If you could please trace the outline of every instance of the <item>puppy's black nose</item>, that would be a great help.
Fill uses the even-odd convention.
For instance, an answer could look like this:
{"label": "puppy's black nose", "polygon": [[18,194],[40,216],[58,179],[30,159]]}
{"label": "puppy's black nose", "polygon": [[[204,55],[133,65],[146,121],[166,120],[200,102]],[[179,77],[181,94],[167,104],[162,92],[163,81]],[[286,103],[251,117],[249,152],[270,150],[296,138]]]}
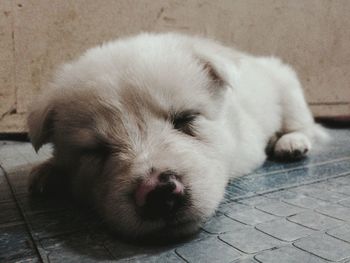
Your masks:
{"label": "puppy's black nose", "polygon": [[149,192],[146,197],[145,202],[143,206],[143,217],[146,219],[154,219],[165,218],[169,217],[178,211],[179,208],[184,205],[185,200],[184,189],[182,183],[178,180],[176,175],[172,172],[169,171],[161,173],[158,177],[158,181],[154,189]]}

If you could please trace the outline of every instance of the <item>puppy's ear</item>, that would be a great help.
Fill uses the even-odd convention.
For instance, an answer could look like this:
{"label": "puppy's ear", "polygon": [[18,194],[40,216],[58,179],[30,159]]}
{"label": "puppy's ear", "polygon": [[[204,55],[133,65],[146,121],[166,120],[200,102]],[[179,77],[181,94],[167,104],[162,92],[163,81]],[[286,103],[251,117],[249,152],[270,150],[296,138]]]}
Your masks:
{"label": "puppy's ear", "polygon": [[46,100],[40,97],[39,102],[33,103],[28,116],[27,121],[28,126],[29,130],[29,136],[32,144],[35,150],[38,151],[42,145],[50,141],[52,136],[53,130],[53,125],[54,109],[49,100]]}
{"label": "puppy's ear", "polygon": [[227,58],[226,58],[221,54],[217,54],[211,50],[207,50],[201,49],[197,47],[195,51],[195,56],[198,60],[203,69],[206,73],[215,86],[220,87],[232,87],[235,81],[234,77],[236,69],[234,63]]}
{"label": "puppy's ear", "polygon": [[215,84],[219,86],[223,86],[227,84],[225,80],[221,74],[218,71],[215,67],[216,66],[212,65],[209,61],[203,61],[201,62],[204,70],[209,77],[213,82]]}

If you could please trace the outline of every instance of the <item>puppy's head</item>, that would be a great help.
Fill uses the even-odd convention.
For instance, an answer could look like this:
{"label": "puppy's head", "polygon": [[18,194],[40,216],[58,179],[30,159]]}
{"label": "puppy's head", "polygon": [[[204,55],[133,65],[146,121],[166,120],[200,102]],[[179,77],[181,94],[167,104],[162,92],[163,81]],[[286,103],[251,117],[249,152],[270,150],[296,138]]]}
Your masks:
{"label": "puppy's head", "polygon": [[206,55],[185,41],[173,37],[163,38],[144,36],[138,39],[122,41],[91,50],[78,60],[65,66],[58,74],[53,83],[54,87],[35,103],[28,119],[30,137],[35,149],[39,149],[43,143],[52,142],[55,148],[56,163],[71,174],[72,192],[78,199],[93,205],[110,227],[127,236],[146,236],[153,235],[178,237],[192,233],[197,230],[201,222],[213,213],[223,195],[228,178],[228,157],[233,144],[227,130],[225,118],[228,97],[231,93],[225,73],[225,66],[220,60],[210,56],[210,52]]}

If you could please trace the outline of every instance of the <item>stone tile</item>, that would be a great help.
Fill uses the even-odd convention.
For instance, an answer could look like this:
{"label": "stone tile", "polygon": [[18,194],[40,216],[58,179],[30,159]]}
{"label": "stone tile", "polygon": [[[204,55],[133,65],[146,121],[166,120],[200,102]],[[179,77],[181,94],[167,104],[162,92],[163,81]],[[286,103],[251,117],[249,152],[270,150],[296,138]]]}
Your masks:
{"label": "stone tile", "polygon": [[247,208],[249,209],[245,209],[238,211],[225,213],[227,216],[242,223],[254,226],[254,225],[276,219],[277,217],[266,213],[254,208]]}
{"label": "stone tile", "polygon": [[249,198],[243,199],[242,199],[238,201],[237,202],[250,206],[254,207],[258,205],[262,205],[271,203],[271,199],[265,197],[260,195],[252,197]]}
{"label": "stone tile", "polygon": [[350,243],[350,225],[345,225],[338,228],[332,229],[327,231],[327,235],[328,234],[339,239],[346,241]]}
{"label": "stone tile", "polygon": [[284,199],[283,202],[297,206],[305,208],[313,209],[323,205],[327,205],[328,203],[328,202],[308,196],[302,194],[298,194],[293,198],[288,199]]}
{"label": "stone tile", "polygon": [[36,256],[34,249],[34,245],[32,243],[29,235],[24,225],[12,225],[14,226],[0,227],[0,262],[11,262],[23,259],[31,258],[35,258]]}
{"label": "stone tile", "polygon": [[331,205],[322,206],[317,208],[316,211],[317,211],[323,214],[339,219],[347,221],[350,221],[350,208],[346,207],[336,204],[329,204]]}
{"label": "stone tile", "polygon": [[3,224],[10,223],[19,222],[23,221],[22,217],[18,208],[15,202],[14,201],[10,201],[8,202],[4,202],[0,203],[0,225]]}
{"label": "stone tile", "polygon": [[15,196],[24,195],[28,195],[28,177],[30,169],[30,166],[26,166],[15,169],[17,170],[11,172],[7,174],[9,181],[9,183],[14,192]]}
{"label": "stone tile", "polygon": [[346,184],[342,184],[331,180],[327,180],[327,181],[316,184],[314,185],[318,188],[329,191],[334,192],[340,193],[345,195],[350,196],[350,185]]}
{"label": "stone tile", "polygon": [[52,147],[46,145],[41,148],[38,153],[36,153],[33,147],[30,143],[25,143],[21,148],[21,152],[22,156],[26,159],[28,163],[35,164],[36,164],[45,160],[52,156]]}
{"label": "stone tile", "polygon": [[202,227],[205,231],[211,234],[220,234],[228,232],[235,232],[243,228],[246,228],[247,226],[243,224],[233,220],[223,215],[222,215],[211,218],[203,227]]}
{"label": "stone tile", "polygon": [[186,262],[177,255],[172,251],[173,252],[169,252],[158,254],[152,255],[148,255],[145,257],[129,259],[124,260],[121,262],[140,263],[171,263]]}
{"label": "stone tile", "polygon": [[305,209],[301,208],[291,205],[287,204],[283,202],[275,201],[277,202],[271,202],[268,204],[261,205],[257,205],[256,208],[262,211],[278,216],[280,216],[284,217],[292,215],[305,211]]}
{"label": "stone tile", "polygon": [[28,166],[28,163],[26,159],[22,157],[17,157],[19,156],[14,157],[2,158],[2,160],[0,155],[0,164],[3,169],[8,173],[15,171],[20,168],[26,166]]}
{"label": "stone tile", "polygon": [[337,203],[343,206],[350,207],[350,198],[343,200]]}
{"label": "stone tile", "polygon": [[283,247],[276,249],[264,251],[260,253],[255,256],[255,259],[262,263],[301,263],[305,262],[310,263],[323,263],[328,262],[320,258],[309,253],[296,248],[291,246],[285,246],[287,247]]}
{"label": "stone tile", "polygon": [[188,262],[209,262],[207,263],[216,262],[231,262],[236,259],[240,258],[240,253],[236,250],[215,237],[216,238],[210,238],[199,241],[194,243],[190,243],[176,249],[177,254],[178,254]]}
{"label": "stone tile", "polygon": [[199,232],[190,237],[190,241],[193,242],[197,240],[202,240],[210,237],[217,236],[216,234],[211,234],[207,232],[200,228]]}
{"label": "stone tile", "polygon": [[229,233],[220,235],[220,239],[226,242],[241,251],[248,253],[256,253],[268,249],[280,246],[284,244],[284,243],[257,230],[252,228],[246,229],[233,233]]}
{"label": "stone tile", "polygon": [[[266,173],[258,174],[254,173],[243,177],[236,181],[235,183],[239,188],[243,189],[252,193],[261,193],[261,194],[266,192],[303,184],[317,180],[326,179],[332,176],[340,175],[348,172],[350,168],[350,164],[349,160],[341,160],[337,161],[324,163],[318,165],[308,166],[303,166],[295,167],[292,169],[276,171],[271,173]],[[284,168],[287,165],[283,164]]]}
{"label": "stone tile", "polygon": [[221,204],[220,205],[218,209],[219,212],[220,210],[220,213],[236,212],[239,211],[249,208],[250,208],[250,206],[243,204],[230,201],[232,202]]}
{"label": "stone tile", "polygon": [[23,143],[5,143],[7,144],[2,144],[0,148],[0,163],[3,164],[3,160],[7,159],[8,158],[15,158],[18,154],[18,149],[23,146]]}
{"label": "stone tile", "polygon": [[15,145],[9,144],[11,145],[6,145],[1,147],[0,150],[0,164],[3,169],[7,172],[11,172],[16,170],[19,167],[25,166],[29,164],[25,157],[25,155],[21,154],[21,150],[23,146],[23,144],[13,144]]}
{"label": "stone tile", "polygon": [[288,217],[288,220],[315,230],[325,230],[329,229],[334,228],[343,224],[344,224],[344,222],[340,220],[336,219],[317,213],[313,211],[308,211],[300,213],[299,214]]}
{"label": "stone tile", "polygon": [[264,194],[263,197],[270,198],[270,199],[285,200],[292,199],[300,195],[298,193],[287,190],[282,190],[280,191],[276,191],[268,194]]}
{"label": "stone tile", "polygon": [[327,260],[334,261],[339,261],[350,257],[350,244],[340,240],[324,234],[318,235],[303,238],[293,243],[295,246],[303,250],[311,253]]}
{"label": "stone tile", "polygon": [[291,242],[303,237],[306,237],[316,232],[314,231],[304,227],[288,221],[285,219],[280,219],[278,220],[272,221],[260,224],[256,226],[257,229],[278,239],[284,241]]}
{"label": "stone tile", "polygon": [[[118,238],[118,236],[111,232],[107,229],[102,228],[102,230],[94,231],[96,237],[92,236],[92,239],[99,240],[108,251],[111,256],[118,262],[127,262],[130,260],[134,260],[141,259],[145,260],[146,258],[151,257],[158,255],[163,255],[165,258],[168,253],[174,253],[175,249],[182,245],[181,243],[177,243],[168,245],[159,245],[143,244],[132,242],[126,242]],[[189,240],[183,244],[192,244],[203,239],[208,238],[208,234],[203,235],[200,233],[196,238]]]}
{"label": "stone tile", "polygon": [[0,169],[0,203],[2,202],[6,202],[14,200],[13,199],[12,193],[6,178],[4,173],[3,172],[1,168]]}
{"label": "stone tile", "polygon": [[59,236],[52,238],[44,239],[39,242],[45,251],[46,255],[48,258],[49,262],[89,262],[104,262],[113,260],[114,258],[103,245],[103,243],[97,238],[92,234],[87,231],[84,233],[80,232],[69,235]]}
{"label": "stone tile", "polygon": [[343,176],[335,178],[329,179],[330,182],[344,185],[350,185],[350,175],[345,175],[347,176]]}
{"label": "stone tile", "polygon": [[[17,260],[15,260],[12,262],[11,263],[39,263],[43,262],[38,258],[40,257],[30,257],[26,258],[22,258]],[[10,263],[11,262],[8,262],[6,263]]]}
{"label": "stone tile", "polygon": [[40,239],[52,237],[58,235],[67,234],[81,231],[86,229],[95,227],[102,224],[101,220],[94,214],[79,208],[75,208],[74,210],[67,210],[51,212],[35,214],[29,214],[28,217],[29,223],[32,229],[32,233],[36,238]]}
{"label": "stone tile", "polygon": [[76,207],[74,203],[69,200],[61,200],[53,198],[48,198],[34,197],[25,195],[23,196],[19,196],[18,199],[20,205],[22,210],[26,213],[24,214],[30,215],[40,213],[56,212],[64,210],[69,211],[67,210],[72,210],[76,209]]}
{"label": "stone tile", "polygon": [[234,261],[231,263],[257,263],[257,261],[253,259],[250,255],[249,257],[244,257]]}
{"label": "stone tile", "polygon": [[328,204],[328,202],[308,196],[298,192],[297,190],[293,191],[294,187],[293,189],[287,190],[279,191],[265,195],[263,196],[265,196],[272,199],[276,199],[284,202],[290,204],[300,207],[313,209],[319,206]]}
{"label": "stone tile", "polygon": [[330,191],[317,187],[317,185],[312,184],[293,189],[293,191],[298,191],[296,192],[301,193],[321,200],[329,202],[335,202],[348,198],[348,196],[340,193]]}

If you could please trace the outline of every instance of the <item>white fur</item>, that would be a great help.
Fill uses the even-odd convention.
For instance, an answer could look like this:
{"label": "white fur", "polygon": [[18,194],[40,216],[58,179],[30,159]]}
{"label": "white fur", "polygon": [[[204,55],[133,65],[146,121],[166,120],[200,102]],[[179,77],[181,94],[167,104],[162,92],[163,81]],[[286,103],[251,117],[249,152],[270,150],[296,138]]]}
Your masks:
{"label": "white fur", "polygon": [[[183,184],[191,189],[192,206],[179,219],[191,220],[191,224],[175,229],[171,235],[181,235],[197,229],[198,224],[213,213],[221,200],[229,179],[250,172],[262,164],[266,157],[265,148],[275,135],[271,151],[277,157],[292,156],[297,151],[305,155],[322,129],[315,124],[305,101],[299,81],[293,69],[275,57],[255,57],[237,51],[207,39],[176,34],[141,34],[135,37],[118,40],[90,50],[77,60],[63,66],[58,72],[52,83],[52,89],[33,109],[29,119],[30,134],[36,149],[44,142],[52,141],[58,150],[55,158],[68,167],[76,165],[69,162],[65,156],[69,155],[68,144],[76,143],[86,136],[91,143],[88,130],[92,128],[102,136],[124,141],[129,145],[132,157],[127,154],[109,158],[104,164],[102,173],[107,174],[104,182],[97,181],[97,185],[109,185],[103,187],[104,196],[98,192],[92,203],[99,208],[100,213],[113,228],[128,235],[150,234],[168,227],[166,221],[144,222],[135,213],[133,206],[122,194],[131,190],[137,178],[147,177],[150,168],[161,170],[172,169],[183,175]],[[194,109],[201,112],[195,123],[199,139],[180,134],[165,120],[152,115],[147,102],[168,112]],[[43,137],[43,119],[47,118],[49,108],[54,108],[56,115],[54,125],[59,134]],[[85,129],[69,141],[67,131],[81,119],[86,114],[96,121],[88,127],[84,126],[86,121],[77,128]],[[93,108],[103,104],[108,106],[114,114],[105,119]],[[131,169],[121,177],[116,168],[123,161],[131,163]],[[120,94],[129,93],[138,98],[135,105],[128,105]],[[142,119],[143,133],[139,130],[136,119]],[[75,121],[68,122],[76,112],[81,112]],[[78,179],[75,184],[80,185],[82,180],[94,179]],[[92,93],[91,97],[86,98],[82,94]],[[206,72],[206,67],[210,68],[212,76]],[[74,179],[83,177],[75,174]],[[122,137],[120,130],[126,133]]]}

